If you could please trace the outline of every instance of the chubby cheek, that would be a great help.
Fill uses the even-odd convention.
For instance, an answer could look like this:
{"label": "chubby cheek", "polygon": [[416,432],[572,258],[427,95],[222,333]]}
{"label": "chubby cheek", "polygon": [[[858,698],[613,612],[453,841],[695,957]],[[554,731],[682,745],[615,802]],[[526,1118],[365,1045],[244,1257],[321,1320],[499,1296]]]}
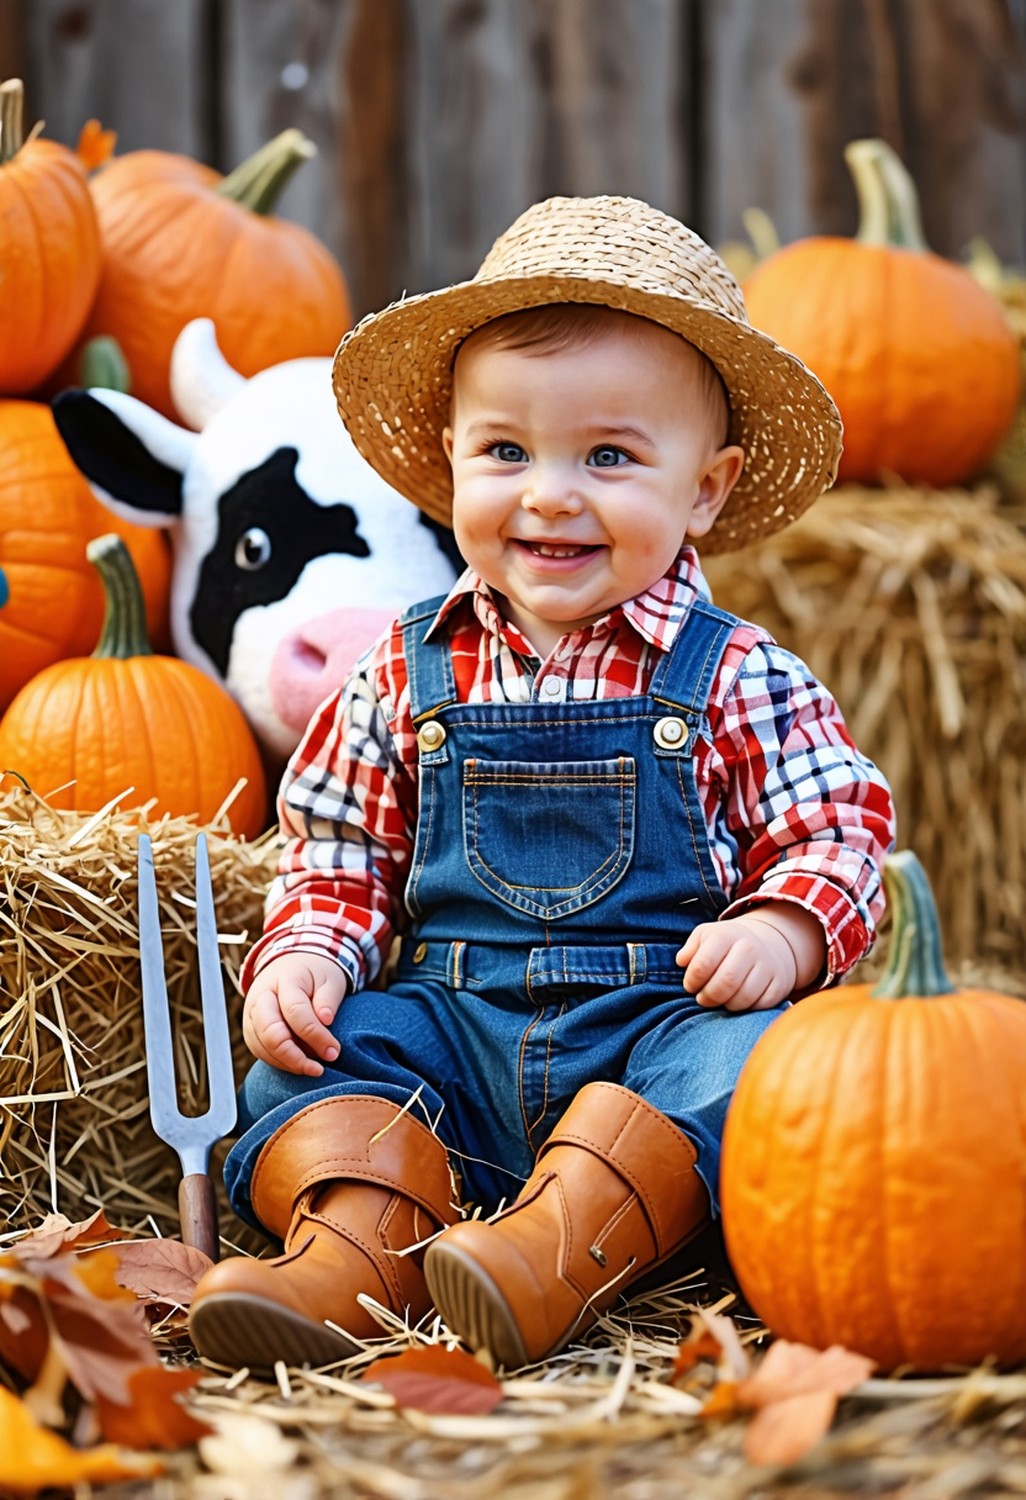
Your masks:
{"label": "chubby cheek", "polygon": [[496,558],[501,550],[498,517],[476,508],[472,512],[464,513],[454,509],[453,526],[454,536],[461,554],[468,564],[481,573],[491,559]]}

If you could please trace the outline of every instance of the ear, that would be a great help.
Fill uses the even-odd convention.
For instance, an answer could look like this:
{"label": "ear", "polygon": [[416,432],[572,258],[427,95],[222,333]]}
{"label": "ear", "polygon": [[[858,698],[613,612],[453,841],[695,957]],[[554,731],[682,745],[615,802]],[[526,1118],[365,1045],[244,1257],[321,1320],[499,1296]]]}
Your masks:
{"label": "ear", "polygon": [[453,430],[451,426],[447,425],[443,430],[442,435],[442,445],[448,460],[452,465],[453,443]]}
{"label": "ear", "polygon": [[114,391],[97,389],[92,391],[72,390],[61,393],[52,404],[55,423],[74,463],[87,478],[98,499],[115,513],[139,525],[157,527],[169,525],[180,516],[182,504],[182,478],[197,444],[199,435],[173,423],[137,399]]}
{"label": "ear", "polygon": [[700,482],[697,496],[684,535],[691,537],[700,537],[707,534],[715,522],[742,472],[745,459],[744,450],[735,444],[718,449],[713,456]]}

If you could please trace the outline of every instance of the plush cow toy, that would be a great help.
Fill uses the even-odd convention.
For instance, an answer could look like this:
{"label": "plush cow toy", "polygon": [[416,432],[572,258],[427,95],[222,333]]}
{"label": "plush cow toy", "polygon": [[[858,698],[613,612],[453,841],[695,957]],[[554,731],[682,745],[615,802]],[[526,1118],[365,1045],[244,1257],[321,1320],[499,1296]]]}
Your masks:
{"label": "plush cow toy", "polygon": [[54,403],[55,420],[70,454],[103,504],[138,524],[170,527],[174,550],[170,626],[176,653],[224,683],[235,696],[272,761],[282,761],[294,748],[313,710],[340,682],[361,651],[410,603],[449,590],[460,562],[451,536],[384,482],[357,453],[336,413],[329,358],[306,358],[282,363],[247,380],[225,363],[209,319],[197,319],[184,327],[174,348],[170,381],[176,407],[190,427],[178,426],[131,396],[104,389],[65,391]]}

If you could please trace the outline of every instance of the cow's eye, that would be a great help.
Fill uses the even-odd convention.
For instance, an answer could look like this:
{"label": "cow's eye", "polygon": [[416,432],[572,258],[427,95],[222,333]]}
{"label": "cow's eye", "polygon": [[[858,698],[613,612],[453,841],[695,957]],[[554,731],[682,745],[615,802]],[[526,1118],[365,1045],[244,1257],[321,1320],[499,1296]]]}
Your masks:
{"label": "cow's eye", "polygon": [[265,565],[270,558],[272,550],[271,540],[268,535],[262,528],[254,527],[248,529],[239,539],[235,548],[234,559],[237,566],[248,571],[254,571]]}

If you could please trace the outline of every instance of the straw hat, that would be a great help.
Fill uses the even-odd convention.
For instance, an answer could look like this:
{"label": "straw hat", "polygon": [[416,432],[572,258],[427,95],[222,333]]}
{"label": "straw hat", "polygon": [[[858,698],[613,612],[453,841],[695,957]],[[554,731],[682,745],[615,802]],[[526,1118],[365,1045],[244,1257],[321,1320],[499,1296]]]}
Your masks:
{"label": "straw hat", "polygon": [[646,317],[682,335],[713,361],[725,385],[731,408],[729,438],[747,451],[744,471],[703,545],[703,552],[732,550],[777,531],[797,517],[834,481],[841,450],[841,421],[832,399],[799,359],[750,326],[739,287],[717,254],[696,234],[671,217],[634,198],[553,198],[530,207],[495,243],[476,275],[469,282],[405,299],[366,317],[344,337],[335,356],[333,383],[339,411],[359,451],[386,481],[435,519],[451,526],[452,474],[442,446],[442,430],[448,424],[454,356],[462,340],[486,322],[513,311],[559,302],[595,303]]}

